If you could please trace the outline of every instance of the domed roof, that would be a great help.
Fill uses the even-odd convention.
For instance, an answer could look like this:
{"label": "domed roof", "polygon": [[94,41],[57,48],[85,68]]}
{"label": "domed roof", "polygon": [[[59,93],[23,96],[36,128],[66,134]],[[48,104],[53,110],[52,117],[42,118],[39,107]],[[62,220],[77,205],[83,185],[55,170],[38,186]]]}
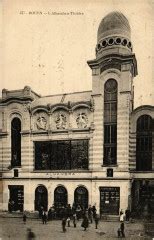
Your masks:
{"label": "domed roof", "polygon": [[127,19],[122,13],[118,12],[111,12],[103,18],[100,24],[98,29],[97,38],[98,42],[102,39],[107,37],[110,36],[122,36],[130,39],[131,31],[129,23]]}

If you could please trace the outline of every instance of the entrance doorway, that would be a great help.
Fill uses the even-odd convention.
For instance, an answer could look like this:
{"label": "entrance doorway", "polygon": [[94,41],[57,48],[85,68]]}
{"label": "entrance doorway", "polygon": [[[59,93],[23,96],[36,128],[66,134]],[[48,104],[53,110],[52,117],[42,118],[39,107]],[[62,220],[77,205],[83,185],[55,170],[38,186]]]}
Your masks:
{"label": "entrance doorway", "polygon": [[117,215],[119,214],[120,198],[120,187],[100,187],[100,214],[111,215]]}
{"label": "entrance doorway", "polygon": [[75,192],[74,193],[74,201],[76,206],[79,205],[82,207],[80,208],[87,209],[88,207],[88,190],[84,187],[81,186],[81,187],[76,188]]}
{"label": "entrance doorway", "polygon": [[68,199],[67,191],[65,187],[63,186],[59,186],[55,189],[54,194],[54,204],[56,208],[66,207]]}
{"label": "entrance doorway", "polygon": [[23,211],[24,201],[24,186],[22,185],[10,185],[8,186],[9,190],[9,197],[10,195],[8,206],[9,211],[18,211],[18,210],[22,212]]}
{"label": "entrance doorway", "polygon": [[35,210],[39,211],[41,208],[42,206],[44,210],[47,211],[48,205],[48,193],[46,187],[43,185],[41,185],[37,187],[35,191]]}

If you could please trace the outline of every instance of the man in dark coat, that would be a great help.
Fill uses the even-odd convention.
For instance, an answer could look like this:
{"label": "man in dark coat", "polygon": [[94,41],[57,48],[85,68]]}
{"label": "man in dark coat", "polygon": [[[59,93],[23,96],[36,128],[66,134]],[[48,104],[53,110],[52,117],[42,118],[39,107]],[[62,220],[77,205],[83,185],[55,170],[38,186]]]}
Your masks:
{"label": "man in dark coat", "polygon": [[122,237],[125,237],[124,228],[124,222],[122,222],[120,228]]}
{"label": "man in dark coat", "polygon": [[42,220],[43,224],[46,224],[47,222],[47,216],[45,212],[46,211],[43,211],[42,216]]}
{"label": "man in dark coat", "polygon": [[95,229],[97,229],[98,228],[99,218],[98,214],[96,214],[95,219]]}
{"label": "man in dark coat", "polygon": [[84,214],[83,220],[81,225],[84,229],[85,232],[88,227],[89,225],[88,217],[85,215]]}
{"label": "man in dark coat", "polygon": [[129,221],[130,217],[130,210],[128,209],[125,211],[126,221]]}
{"label": "man in dark coat", "polygon": [[66,218],[64,216],[62,219],[62,228],[63,232],[66,232]]}

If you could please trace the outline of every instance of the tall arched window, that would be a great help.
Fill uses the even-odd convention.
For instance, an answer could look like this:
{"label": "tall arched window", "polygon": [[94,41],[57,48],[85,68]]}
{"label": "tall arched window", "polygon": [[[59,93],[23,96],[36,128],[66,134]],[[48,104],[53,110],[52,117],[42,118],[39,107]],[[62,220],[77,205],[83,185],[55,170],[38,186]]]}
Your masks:
{"label": "tall arched window", "polygon": [[48,205],[48,192],[45,186],[43,185],[41,185],[37,187],[35,191],[35,210],[39,210],[38,211],[42,208],[43,208],[43,210],[47,211]]}
{"label": "tall arched window", "polygon": [[63,186],[59,186],[55,189],[54,194],[54,203],[55,207],[59,207],[58,208],[65,206],[63,207],[66,207],[68,199],[68,196],[66,188]]}
{"label": "tall arched window", "polygon": [[74,195],[74,201],[76,208],[79,204],[81,208],[86,209],[88,208],[88,191],[85,187],[81,186],[79,188],[78,186],[75,190]]}
{"label": "tall arched window", "polygon": [[105,83],[104,90],[104,155],[103,164],[105,165],[109,165],[116,164],[117,160],[117,84],[116,80],[112,79],[110,79]]}
{"label": "tall arched window", "polygon": [[16,167],[21,166],[21,122],[19,118],[14,118],[11,123],[11,165],[12,167]]}
{"label": "tall arched window", "polygon": [[152,170],[152,120],[151,116],[147,115],[143,115],[139,117],[137,121],[136,140],[136,170],[141,171],[147,171]]}

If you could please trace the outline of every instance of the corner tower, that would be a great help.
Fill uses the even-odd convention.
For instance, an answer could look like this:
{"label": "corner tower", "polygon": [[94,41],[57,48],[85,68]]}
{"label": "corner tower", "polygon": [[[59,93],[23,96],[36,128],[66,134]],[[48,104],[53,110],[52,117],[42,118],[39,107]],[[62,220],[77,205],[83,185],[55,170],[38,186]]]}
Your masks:
{"label": "corner tower", "polygon": [[87,62],[92,71],[92,91],[95,109],[94,114],[94,124],[95,128],[93,136],[93,169],[101,172],[101,176],[105,178],[108,177],[108,173],[111,171],[112,179],[108,178],[110,182],[109,186],[112,186],[112,180],[115,186],[115,179],[120,182],[116,183],[120,189],[120,194],[125,194],[122,201],[126,203],[120,201],[120,207],[128,208],[122,204],[128,203],[128,197],[130,189],[129,170],[129,137],[130,115],[133,108],[133,79],[137,74],[137,64],[131,41],[131,31],[129,23],[126,17],[120,12],[111,12],[103,18],[98,28],[96,49],[95,47],[96,54],[96,58]]}

